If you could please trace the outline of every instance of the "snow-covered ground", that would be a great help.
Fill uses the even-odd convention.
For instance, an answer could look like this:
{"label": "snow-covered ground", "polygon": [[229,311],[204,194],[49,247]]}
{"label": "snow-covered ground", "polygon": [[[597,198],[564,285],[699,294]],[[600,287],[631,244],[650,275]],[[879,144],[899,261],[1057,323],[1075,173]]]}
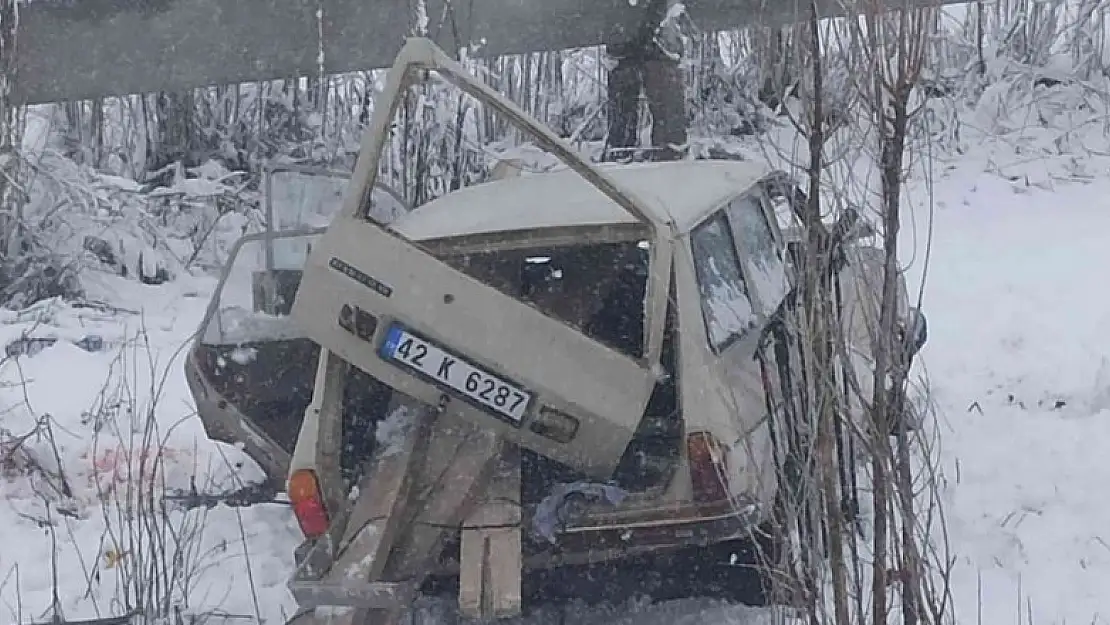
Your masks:
{"label": "snow-covered ground", "polygon": [[[201,492],[227,490],[262,476],[256,466],[235,448],[206,441],[184,380],[181,348],[196,330],[215,280],[186,278],[166,286],[152,287],[109,276],[91,280],[90,298],[111,302],[129,311],[105,312],[54,304],[37,306],[35,319],[20,320],[10,313],[1,320],[0,337],[5,345],[24,334],[62,339],[36,354],[6,361],[3,366],[4,427],[17,437],[32,431],[41,418],[51,425],[23,443],[32,458],[54,472],[60,467],[72,496],[61,494],[60,480],[16,478],[0,480],[0,536],[0,620],[14,624],[49,620],[55,588],[64,617],[74,619],[119,614],[125,609],[124,593],[142,589],[164,596],[159,583],[190,595],[189,611],[252,618],[258,613],[267,623],[278,623],[291,604],[284,589],[290,552],[300,532],[287,507],[278,504],[239,508],[219,507],[186,511],[169,503],[165,517],[128,511],[127,500],[160,501],[162,492],[189,488],[193,480]],[[104,349],[91,353],[72,343],[90,335],[102,337]],[[156,409],[158,431],[146,436],[144,414]],[[162,568],[173,569],[174,559],[184,564],[184,574],[162,574]],[[154,497],[127,492],[128,484],[139,484]],[[149,467],[160,450],[165,466]],[[8,455],[0,448],[0,468]],[[157,523],[143,530],[142,521]]]}
{"label": "snow-covered ground", "polygon": [[[1078,180],[1074,159],[1050,156],[1033,162],[998,141],[938,166],[934,238],[924,306],[930,322],[930,341],[923,354],[940,411],[948,535],[955,562],[953,598],[960,621],[979,623],[1102,623],[1110,619],[1110,506],[1102,495],[1110,475],[1103,453],[1110,449],[1110,311],[1105,275],[1110,265],[1110,159],[1083,158],[1090,179]],[[200,490],[219,490],[259,477],[257,469],[234,448],[206,441],[191,404],[181,367],[181,348],[195,331],[215,280],[187,276],[157,288],[105,275],[91,280],[91,296],[129,310],[113,312],[41,306],[37,318],[6,313],[0,318],[0,341],[6,344],[26,332],[64,339],[36,354],[2,362],[0,396],[4,427],[20,437],[49,415],[50,426],[24,442],[36,461],[64,473],[69,497],[56,492],[60,485],[20,476],[0,449],[0,530],[0,624],[48,621],[54,597],[68,620],[122,612],[126,588],[159,591],[162,563],[172,567],[173,534],[187,552],[178,555],[189,575],[170,580],[174,592],[189,594],[188,612],[239,622],[281,623],[294,606],[284,586],[298,530],[288,507],[276,504],[184,511],[171,506],[153,533],[164,538],[165,547],[120,553],[129,533],[141,532],[120,504],[139,469],[144,411],[154,405],[159,430],[147,450],[167,449],[154,489],[187,488],[194,478]],[[741,607],[684,602],[661,606],[620,605],[615,608],[577,611],[567,623],[752,623],[761,613]],[[923,263],[924,232],[905,230],[915,277]],[[93,333],[108,344],[92,353],[72,343]],[[134,416],[127,415],[128,397],[134,397]]]}
{"label": "snow-covered ground", "polygon": [[1110,449],[1110,302],[1106,294],[1110,224],[1110,160],[1084,159],[1093,178],[1086,183],[1064,180],[1069,160],[1046,158],[1020,166],[1050,188],[1029,187],[1021,170],[1015,182],[985,171],[988,157],[999,158],[999,152],[985,150],[966,159],[937,181],[936,234],[925,302],[930,322],[930,342],[923,355],[943,414],[943,456],[948,483],[946,501],[952,553],[957,557],[953,590],[958,614],[964,622],[1003,623],[1110,623],[1110,507],[1102,493],[1110,475],[1105,455]]}

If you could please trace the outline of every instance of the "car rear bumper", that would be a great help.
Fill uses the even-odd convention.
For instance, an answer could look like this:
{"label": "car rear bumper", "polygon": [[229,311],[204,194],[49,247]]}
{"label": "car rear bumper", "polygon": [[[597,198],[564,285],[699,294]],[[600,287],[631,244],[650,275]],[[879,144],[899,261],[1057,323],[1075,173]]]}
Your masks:
{"label": "car rear bumper", "polygon": [[558,532],[554,544],[526,557],[526,567],[556,566],[623,558],[635,555],[749,539],[768,518],[763,507],[753,503],[738,503],[731,506],[721,506],[712,511],[679,510],[671,517],[656,517],[649,520],[617,522],[593,523],[586,519],[570,524]]}
{"label": "car rear bumper", "polygon": [[591,547],[602,547],[621,544],[675,546],[693,544],[701,544],[730,540],[746,533],[763,518],[757,505],[748,503],[726,508],[719,508],[715,511],[697,515],[680,515],[670,518],[610,524],[598,524],[578,523],[567,528],[561,533],[560,543],[565,548],[570,541],[579,540],[590,543]]}
{"label": "car rear bumper", "polygon": [[[755,505],[743,505],[729,511],[695,517],[601,526],[580,526],[566,529],[558,533],[555,544],[539,552],[532,548],[524,556],[522,574],[542,585],[545,579],[571,575],[581,567],[640,566],[645,557],[667,563],[682,555],[688,558],[706,548],[704,565],[728,563],[728,557],[717,563],[720,547],[735,551],[737,543],[758,545],[766,541],[768,525],[765,510]],[[361,582],[347,578],[338,583],[330,579],[335,565],[329,541],[308,539],[295,550],[296,572],[289,583],[290,590],[302,608],[326,605],[384,609],[407,603],[421,584],[430,582],[434,584],[453,579],[457,582],[460,569],[456,550],[448,546],[440,558],[439,565],[429,570],[427,580],[409,579],[404,582]],[[664,577],[669,574],[665,563],[658,572]]]}

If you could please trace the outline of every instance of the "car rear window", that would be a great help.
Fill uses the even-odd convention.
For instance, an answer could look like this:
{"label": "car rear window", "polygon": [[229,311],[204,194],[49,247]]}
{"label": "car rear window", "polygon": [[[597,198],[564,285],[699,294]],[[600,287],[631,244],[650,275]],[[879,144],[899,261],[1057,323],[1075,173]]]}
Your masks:
{"label": "car rear window", "polygon": [[461,254],[443,258],[448,264],[482,282],[533,306],[545,314],[573,327],[592,339],[634,358],[643,356],[645,302],[649,257],[649,250],[644,242],[625,242],[507,250]]}

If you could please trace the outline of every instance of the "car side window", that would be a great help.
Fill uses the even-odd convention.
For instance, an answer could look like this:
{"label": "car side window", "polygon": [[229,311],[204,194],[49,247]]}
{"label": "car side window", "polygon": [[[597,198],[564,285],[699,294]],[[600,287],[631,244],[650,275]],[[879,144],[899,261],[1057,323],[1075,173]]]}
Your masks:
{"label": "car side window", "polygon": [[766,180],[760,185],[770,202],[773,214],[778,221],[780,228],[796,227],[801,225],[797,212],[807,204],[806,194],[791,182],[781,178],[773,177]]}
{"label": "car side window", "polygon": [[726,348],[755,326],[756,320],[748,294],[733,236],[724,212],[720,211],[698,226],[691,233],[691,245],[703,314],[711,347],[718,353]]}
{"label": "car side window", "polygon": [[801,229],[801,223],[796,209],[805,206],[806,201],[805,194],[792,184],[779,179],[772,178],[765,181],[762,186],[772,214],[777,221],[778,225],[784,236],[785,262],[789,271],[795,273],[801,265],[799,233]]}
{"label": "car side window", "polygon": [[784,299],[790,288],[781,248],[776,241],[759,194],[752,193],[734,199],[728,206],[726,210],[733,234],[748,265],[747,276],[761,303],[766,309],[764,314],[771,314]]}

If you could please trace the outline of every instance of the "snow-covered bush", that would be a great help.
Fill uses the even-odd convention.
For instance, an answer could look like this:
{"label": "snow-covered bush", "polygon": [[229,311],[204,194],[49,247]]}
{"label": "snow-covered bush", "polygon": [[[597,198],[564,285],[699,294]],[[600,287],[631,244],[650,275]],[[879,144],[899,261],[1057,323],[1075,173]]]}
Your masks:
{"label": "snow-covered bush", "polygon": [[245,174],[230,172],[213,160],[186,171],[178,164],[170,167],[165,184],[143,185],[130,179],[96,171],[65,156],[53,131],[49,111],[30,115],[22,150],[29,170],[27,201],[23,209],[26,236],[22,253],[9,259],[0,268],[0,304],[19,308],[48,297],[78,298],[82,293],[80,275],[86,271],[105,271],[153,284],[164,282],[181,273],[198,269],[211,271],[221,266],[232,243],[245,232],[260,228],[257,193],[249,190]]}

